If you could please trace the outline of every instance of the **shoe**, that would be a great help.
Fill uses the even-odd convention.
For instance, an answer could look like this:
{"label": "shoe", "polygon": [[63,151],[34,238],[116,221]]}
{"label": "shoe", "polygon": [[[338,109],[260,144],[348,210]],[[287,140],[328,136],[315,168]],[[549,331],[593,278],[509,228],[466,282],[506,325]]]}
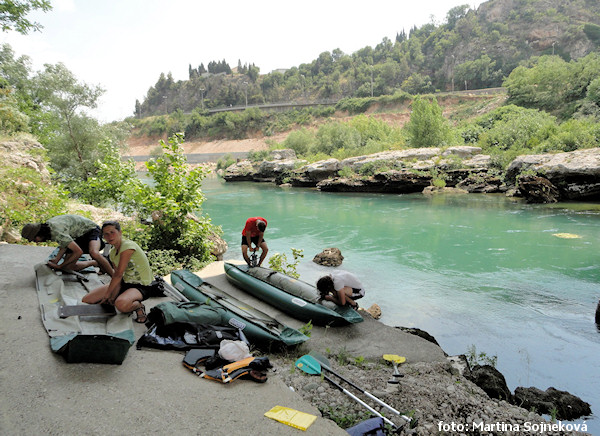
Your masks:
{"label": "shoe", "polygon": [[145,323],[147,320],[147,315],[145,310],[145,306],[142,304],[138,309],[134,310],[135,316],[134,320],[138,323]]}

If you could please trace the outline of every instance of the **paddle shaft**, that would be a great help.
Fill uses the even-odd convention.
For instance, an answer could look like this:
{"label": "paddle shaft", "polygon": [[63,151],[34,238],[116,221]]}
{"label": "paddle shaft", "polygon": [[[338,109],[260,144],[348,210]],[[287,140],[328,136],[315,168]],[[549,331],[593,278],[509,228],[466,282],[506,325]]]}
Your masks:
{"label": "paddle shaft", "polygon": [[189,302],[190,300],[182,294],[174,286],[169,283],[165,281],[163,281],[163,288],[165,293],[172,298],[177,301],[184,302]]}
{"label": "paddle shaft", "polygon": [[400,416],[407,421],[410,422],[411,418],[401,414],[400,412],[391,406],[381,400],[367,391],[361,388],[349,380],[337,373],[323,365],[322,368],[338,377],[359,391],[367,396],[374,401],[375,401],[382,406],[388,409],[394,413]]}
{"label": "paddle shaft", "polygon": [[386,418],[378,412],[363,401],[344,388],[328,376],[324,374],[321,375],[331,384],[339,390],[360,404],[371,412],[377,416],[382,418],[385,422],[391,425],[392,427],[397,428],[397,427],[393,422]]}

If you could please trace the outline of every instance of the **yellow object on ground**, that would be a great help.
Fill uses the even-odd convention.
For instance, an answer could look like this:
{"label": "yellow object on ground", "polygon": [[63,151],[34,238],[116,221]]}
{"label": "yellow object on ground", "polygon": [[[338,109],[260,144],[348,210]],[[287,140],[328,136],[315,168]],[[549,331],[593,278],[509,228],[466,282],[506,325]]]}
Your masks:
{"label": "yellow object on ground", "polygon": [[317,416],[282,406],[276,406],[264,414],[266,416],[280,422],[304,431],[316,420]]}
{"label": "yellow object on ground", "polygon": [[551,235],[559,238],[568,239],[577,239],[582,237],[578,235],[570,233],[556,233]]}
{"label": "yellow object on ground", "polygon": [[406,360],[406,358],[398,355],[392,354],[384,354],[383,357],[384,360],[397,363],[400,364],[405,362]]}

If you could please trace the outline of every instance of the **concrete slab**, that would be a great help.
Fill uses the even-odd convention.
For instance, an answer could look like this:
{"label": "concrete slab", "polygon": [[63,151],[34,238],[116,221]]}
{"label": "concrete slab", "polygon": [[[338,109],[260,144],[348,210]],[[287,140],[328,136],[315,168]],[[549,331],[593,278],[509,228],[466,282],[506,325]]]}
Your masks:
{"label": "concrete slab", "polygon": [[[11,435],[45,434],[50,435],[135,435],[160,434],[195,435],[240,435],[244,434],[279,435],[298,435],[300,431],[263,416],[276,404],[319,416],[303,435],[348,435],[331,421],[321,418],[318,410],[287,387],[275,373],[264,385],[241,379],[228,385],[197,378],[180,364],[184,353],[172,351],[137,350],[133,346],[122,365],[82,364],[67,364],[62,357],[50,352],[49,339],[41,321],[35,286],[34,264],[45,260],[52,249],[41,247],[5,244],[0,246],[0,336],[2,346],[0,357],[0,385],[2,389],[0,400],[0,434]],[[135,324],[136,338],[146,331],[143,325]],[[148,301],[148,307],[160,300]]]}

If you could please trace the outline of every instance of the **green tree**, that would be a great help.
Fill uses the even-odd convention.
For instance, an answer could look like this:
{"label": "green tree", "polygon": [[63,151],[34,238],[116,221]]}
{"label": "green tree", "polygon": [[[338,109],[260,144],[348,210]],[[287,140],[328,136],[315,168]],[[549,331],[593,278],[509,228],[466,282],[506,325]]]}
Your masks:
{"label": "green tree", "polygon": [[35,99],[42,109],[40,116],[44,122],[35,133],[39,134],[40,140],[48,149],[50,161],[54,169],[67,178],[81,179],[85,180],[92,174],[93,164],[97,158],[98,144],[106,139],[106,131],[100,127],[99,122],[86,114],[83,109],[91,109],[96,107],[98,99],[104,91],[98,86],[90,86],[84,83],[80,83],[76,78],[63,64],[59,63],[55,65],[46,64],[44,71],[38,73],[33,79]]}
{"label": "green tree", "polygon": [[0,105],[3,113],[0,119],[4,130],[8,129],[9,124],[13,131],[30,131],[29,124],[29,117],[35,109],[31,95],[30,64],[30,59],[26,56],[22,56],[16,59],[14,52],[9,44],[3,44],[0,49],[0,77],[2,98],[0,98]]}
{"label": "green tree", "polygon": [[146,163],[152,183],[145,186],[140,198],[140,213],[153,217],[145,248],[149,250],[167,250],[181,260],[184,267],[197,268],[199,264],[208,261],[210,254],[209,234],[214,230],[208,217],[201,215],[201,206],[205,199],[201,186],[206,170],[201,167],[191,169],[187,163],[182,145],[183,134],[175,134],[167,142],[159,141],[163,151],[161,156]]}
{"label": "green tree", "polygon": [[7,133],[28,132],[29,118],[19,110],[18,101],[15,96],[12,88],[6,79],[0,77],[0,132]]}
{"label": "green tree", "polygon": [[429,100],[420,96],[416,96],[412,104],[412,109],[410,119],[404,128],[406,130],[410,146],[415,147],[435,147],[449,145],[452,141],[452,133],[448,121],[443,117],[442,110],[435,98]]}
{"label": "green tree", "polygon": [[128,213],[138,210],[138,204],[143,185],[135,170],[135,163],[131,160],[123,160],[120,153],[120,148],[114,141],[106,140],[98,145],[99,159],[94,162],[94,172],[86,181],[74,184],[71,188],[71,193],[89,204],[104,207],[110,207]]}
{"label": "green tree", "polygon": [[3,0],[0,4],[0,23],[3,32],[14,30],[22,34],[27,34],[30,30],[39,31],[43,26],[37,22],[33,22],[26,18],[29,13],[38,9],[46,12],[52,9],[49,0]]}
{"label": "green tree", "polygon": [[525,107],[542,109],[548,111],[554,111],[563,106],[566,100],[566,95],[572,85],[573,78],[569,64],[557,56],[543,56],[530,68],[520,66],[514,69],[504,83],[509,95],[508,102]]}

